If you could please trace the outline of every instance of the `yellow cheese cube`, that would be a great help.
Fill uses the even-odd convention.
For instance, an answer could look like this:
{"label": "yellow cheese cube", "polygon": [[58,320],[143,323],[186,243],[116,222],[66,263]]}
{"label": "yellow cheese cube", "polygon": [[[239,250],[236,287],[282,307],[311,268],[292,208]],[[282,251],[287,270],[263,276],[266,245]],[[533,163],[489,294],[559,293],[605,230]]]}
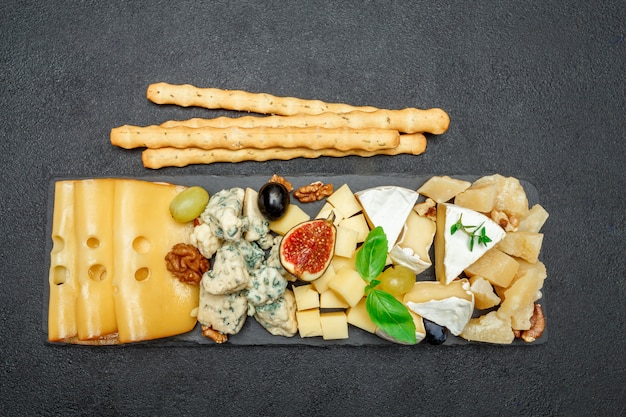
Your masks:
{"label": "yellow cheese cube", "polygon": [[364,296],[355,306],[348,309],[347,312],[347,319],[348,323],[354,326],[364,330],[371,333],[376,333],[377,326],[372,322],[366,309],[366,299]]}
{"label": "yellow cheese cube", "polygon": [[347,268],[352,269],[356,271],[356,266],[355,259],[354,257],[350,258],[347,258],[336,256],[331,260],[331,266],[333,266],[334,270],[337,271],[343,268]]}
{"label": "yellow cheese cube", "polygon": [[366,218],[364,214],[361,213],[354,216],[350,217],[346,219],[342,219],[338,224],[340,226],[357,231],[358,234],[357,239],[357,243],[361,243],[364,242],[370,230]]}
{"label": "yellow cheese cube", "polygon": [[328,289],[320,294],[320,308],[326,308],[331,309],[336,308],[340,308],[344,309],[350,306],[332,290]]}
{"label": "yellow cheese cube", "polygon": [[280,218],[269,223],[269,229],[274,232],[280,235],[284,235],[292,228],[298,224],[306,221],[310,220],[310,216],[301,208],[294,204],[290,204],[287,209],[286,213]]}
{"label": "yellow cheese cube", "polygon": [[356,214],[362,210],[361,206],[354,195],[354,194],[346,183],[336,190],[327,198],[327,202],[331,204],[335,208],[337,212],[341,213],[343,218],[347,218]]}
{"label": "yellow cheese cube", "polygon": [[322,207],[315,217],[317,219],[328,219],[332,215],[334,215],[333,224],[337,225],[344,219],[342,213],[335,209],[330,203],[326,202]]}
{"label": "yellow cheese cube", "polygon": [[341,226],[337,226],[336,231],[335,256],[340,256],[346,258],[350,258],[353,256],[357,246],[358,238],[358,232],[354,230]]}
{"label": "yellow cheese cube", "polygon": [[306,284],[304,285],[294,286],[293,291],[296,301],[296,305],[298,311],[311,309],[320,307],[319,298],[319,293],[315,290],[311,284]]}
{"label": "yellow cheese cube", "polygon": [[348,338],[348,325],[346,315],[344,311],[320,313],[320,319],[322,331],[322,336],[324,340],[343,339]]}
{"label": "yellow cheese cube", "polygon": [[349,268],[342,268],[338,270],[337,269],[335,277],[329,282],[329,287],[351,307],[355,306],[363,296],[366,285],[366,282],[362,278],[357,271]]}
{"label": "yellow cheese cube", "polygon": [[301,338],[309,337],[322,336],[322,332],[320,316],[320,311],[317,307],[309,310],[296,311],[296,319],[298,324],[298,328],[299,334]]}
{"label": "yellow cheese cube", "polygon": [[323,275],[317,279],[311,282],[316,291],[321,294],[328,289],[328,283],[335,275],[335,269],[331,262],[327,268]]}

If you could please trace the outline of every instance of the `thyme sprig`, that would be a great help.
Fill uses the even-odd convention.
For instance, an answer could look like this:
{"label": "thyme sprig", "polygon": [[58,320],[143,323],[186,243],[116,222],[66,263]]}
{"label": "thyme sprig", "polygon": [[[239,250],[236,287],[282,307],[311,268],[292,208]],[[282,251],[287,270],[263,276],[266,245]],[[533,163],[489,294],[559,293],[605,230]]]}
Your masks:
{"label": "thyme sprig", "polygon": [[468,235],[470,239],[469,243],[469,247],[470,251],[474,251],[473,250],[475,243],[486,245],[493,240],[486,234],[486,230],[484,226],[484,222],[477,226],[469,225],[464,225],[462,222],[462,213],[457,222],[451,226],[450,231],[451,235],[455,234],[457,231],[461,231]]}

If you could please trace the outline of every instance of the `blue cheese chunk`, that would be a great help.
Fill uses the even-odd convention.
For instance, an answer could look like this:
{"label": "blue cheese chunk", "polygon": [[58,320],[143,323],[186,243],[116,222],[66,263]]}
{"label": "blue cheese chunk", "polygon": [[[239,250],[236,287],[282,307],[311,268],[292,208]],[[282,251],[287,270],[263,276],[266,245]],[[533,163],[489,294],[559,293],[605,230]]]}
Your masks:
{"label": "blue cheese chunk", "polygon": [[200,301],[197,319],[200,323],[224,334],[235,334],[239,332],[245,323],[247,315],[247,301],[243,291],[221,295],[210,294],[201,288],[200,295]]}
{"label": "blue cheese chunk", "polygon": [[295,298],[291,290],[285,290],[284,294],[275,302],[258,307],[256,307],[254,317],[267,331],[273,335],[291,337],[297,333],[298,329],[296,317],[296,305]]}
{"label": "blue cheese chunk", "polygon": [[244,257],[235,243],[225,243],[217,250],[212,269],[204,273],[200,284],[203,290],[207,293],[217,295],[226,294],[242,290],[248,286],[250,279],[246,262]]}
{"label": "blue cheese chunk", "polygon": [[217,192],[211,198],[205,210],[201,215],[201,219],[206,223],[210,225],[213,233],[217,238],[229,241],[236,241],[240,239],[248,226],[247,220],[242,214],[243,201],[245,193],[242,188],[232,188]]}
{"label": "blue cheese chunk", "polygon": [[[246,291],[246,296],[251,306],[256,307],[265,305],[273,302],[279,299],[284,293],[287,286],[287,281],[279,269],[268,266],[264,264],[258,269],[251,273],[251,281],[249,287]],[[251,307],[252,315],[254,312]]]}
{"label": "blue cheese chunk", "polygon": [[260,211],[258,205],[258,192],[248,187],[245,191],[243,213],[248,221],[248,228],[244,235],[245,240],[251,242],[255,242],[263,249],[267,249],[271,247],[274,239],[270,233],[269,225],[269,221]]}

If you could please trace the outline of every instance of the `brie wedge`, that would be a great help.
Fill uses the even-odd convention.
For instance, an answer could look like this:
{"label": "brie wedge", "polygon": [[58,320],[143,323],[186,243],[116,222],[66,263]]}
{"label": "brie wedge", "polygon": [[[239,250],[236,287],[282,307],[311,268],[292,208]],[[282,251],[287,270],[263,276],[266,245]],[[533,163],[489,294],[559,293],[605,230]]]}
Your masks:
{"label": "brie wedge", "polygon": [[381,226],[385,233],[388,240],[388,251],[392,250],[402,232],[406,221],[417,201],[419,196],[417,192],[403,187],[393,186],[381,186],[360,191],[355,194],[362,208],[368,222],[372,228]]}
{"label": "brie wedge", "polygon": [[[437,205],[437,230],[435,238],[435,269],[437,280],[444,284],[450,284],[466,268],[472,264],[505,237],[506,233],[496,222],[479,212],[452,204],[442,204]],[[478,228],[476,233],[480,235],[480,230],[484,227],[484,233],[491,241],[483,243],[479,242],[477,237],[472,238],[462,230],[451,233],[452,226],[460,220],[464,226],[472,226]],[[467,229],[470,233],[475,229]],[[474,239],[473,247],[470,243]]]}

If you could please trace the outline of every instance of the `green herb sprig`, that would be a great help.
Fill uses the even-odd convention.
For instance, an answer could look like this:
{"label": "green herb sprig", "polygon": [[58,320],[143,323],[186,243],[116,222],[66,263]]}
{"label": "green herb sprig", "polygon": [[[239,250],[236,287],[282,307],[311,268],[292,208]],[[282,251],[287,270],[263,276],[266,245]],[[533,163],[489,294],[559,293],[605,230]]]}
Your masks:
{"label": "green herb sprig", "polygon": [[451,235],[455,234],[458,231],[462,231],[470,237],[469,246],[470,251],[474,251],[473,250],[476,240],[480,244],[486,245],[493,240],[487,236],[485,226],[483,228],[484,222],[477,226],[467,225],[463,225],[462,220],[462,213],[457,222],[451,226],[450,231]]}
{"label": "green herb sprig", "polygon": [[377,288],[381,281],[377,279],[385,267],[387,254],[388,240],[382,228],[379,226],[371,230],[356,256],[356,267],[359,274],[368,284],[365,289],[366,301],[366,310],[370,318],[375,325],[389,336],[401,343],[416,344],[415,324],[407,308],[391,294]]}

